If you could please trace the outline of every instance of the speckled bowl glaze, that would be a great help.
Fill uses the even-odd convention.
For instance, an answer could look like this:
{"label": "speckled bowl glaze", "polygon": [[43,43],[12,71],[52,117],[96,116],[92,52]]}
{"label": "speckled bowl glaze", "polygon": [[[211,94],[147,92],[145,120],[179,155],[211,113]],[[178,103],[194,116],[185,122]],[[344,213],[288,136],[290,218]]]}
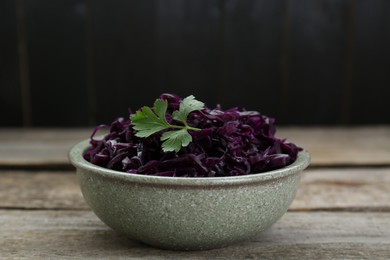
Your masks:
{"label": "speckled bowl glaze", "polygon": [[83,196],[96,215],[111,228],[126,235],[130,238],[159,248],[179,250],[198,250],[222,247],[251,238],[277,221],[287,210],[294,198],[299,185],[301,171],[309,165],[310,157],[306,151],[300,152],[296,161],[292,164],[284,168],[263,173],[234,177],[197,178],[164,177],[129,174],[111,170],[94,165],[83,159],[82,154],[90,142],[86,140],[73,147],[69,154],[70,161],[77,169],[77,175]]}

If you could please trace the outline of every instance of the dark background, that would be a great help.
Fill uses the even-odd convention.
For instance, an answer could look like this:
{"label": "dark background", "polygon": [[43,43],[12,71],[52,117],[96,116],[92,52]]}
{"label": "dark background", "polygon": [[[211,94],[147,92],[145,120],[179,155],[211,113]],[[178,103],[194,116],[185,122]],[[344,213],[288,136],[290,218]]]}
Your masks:
{"label": "dark background", "polygon": [[170,92],[185,96],[192,94],[212,107],[219,102],[224,109],[233,106],[245,107],[277,118],[278,125],[333,125],[390,124],[390,118],[390,0],[165,0],[95,0],[0,0],[0,126],[84,126],[110,122],[117,116],[128,116],[126,108],[136,109],[142,105],[151,105],[161,92]]}

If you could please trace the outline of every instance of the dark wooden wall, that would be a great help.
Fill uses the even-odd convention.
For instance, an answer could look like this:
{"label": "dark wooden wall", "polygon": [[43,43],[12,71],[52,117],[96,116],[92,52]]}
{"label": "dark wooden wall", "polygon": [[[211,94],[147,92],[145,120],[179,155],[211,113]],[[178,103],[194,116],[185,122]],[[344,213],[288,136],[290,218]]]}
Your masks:
{"label": "dark wooden wall", "polygon": [[246,107],[277,118],[279,124],[323,125],[390,124],[390,1],[385,0],[137,0],[0,0],[0,126],[81,126],[108,123],[118,116],[127,116],[127,108],[135,109],[145,104],[151,105],[161,92],[171,92],[185,96],[191,94],[213,106],[219,102],[225,109],[232,106]]}

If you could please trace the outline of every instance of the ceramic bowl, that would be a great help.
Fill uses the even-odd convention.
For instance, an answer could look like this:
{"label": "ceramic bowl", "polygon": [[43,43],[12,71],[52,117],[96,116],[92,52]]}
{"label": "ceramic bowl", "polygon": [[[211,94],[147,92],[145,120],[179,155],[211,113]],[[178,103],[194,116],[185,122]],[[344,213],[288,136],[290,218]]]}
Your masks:
{"label": "ceramic bowl", "polygon": [[164,249],[185,250],[198,250],[222,247],[251,238],[273,224],[287,211],[293,200],[299,185],[301,171],[309,165],[310,157],[307,151],[299,152],[296,162],[284,168],[263,173],[234,177],[193,178],[147,176],[125,173],[107,169],[92,164],[83,159],[82,154],[90,143],[87,139],[73,147],[69,154],[70,161],[77,169],[77,174],[82,193],[86,201],[98,217],[111,228],[126,235],[131,239]]}

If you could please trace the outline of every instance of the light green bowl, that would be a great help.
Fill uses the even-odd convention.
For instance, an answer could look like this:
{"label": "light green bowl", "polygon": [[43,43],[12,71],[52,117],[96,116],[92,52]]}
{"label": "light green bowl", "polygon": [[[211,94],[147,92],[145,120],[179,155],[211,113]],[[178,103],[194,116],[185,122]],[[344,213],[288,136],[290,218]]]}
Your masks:
{"label": "light green bowl", "polygon": [[105,223],[116,231],[126,234],[130,238],[160,248],[179,250],[198,250],[222,247],[253,237],[276,222],[287,210],[294,198],[299,185],[301,171],[309,165],[310,157],[307,151],[300,152],[296,161],[292,164],[284,168],[263,173],[233,177],[197,178],[164,177],[129,174],[111,170],[94,165],[83,159],[82,155],[90,142],[86,140],[73,147],[69,154],[70,161],[77,169],[77,174],[83,196],[96,215]]}

